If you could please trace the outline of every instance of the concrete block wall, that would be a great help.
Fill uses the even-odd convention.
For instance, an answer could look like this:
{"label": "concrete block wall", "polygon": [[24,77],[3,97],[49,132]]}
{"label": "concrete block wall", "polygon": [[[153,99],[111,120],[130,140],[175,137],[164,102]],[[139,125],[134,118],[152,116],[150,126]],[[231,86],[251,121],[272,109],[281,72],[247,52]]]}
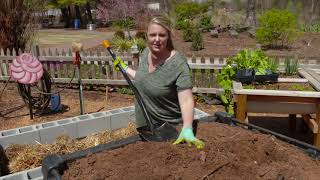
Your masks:
{"label": "concrete block wall", "polygon": [[37,167],[37,168],[32,169],[15,173],[10,175],[0,177],[0,180],[43,180],[43,176],[41,171],[41,167]]}
{"label": "concrete block wall", "polygon": [[[122,128],[127,126],[129,122],[135,122],[134,106],[129,106],[131,107],[126,107],[103,112],[92,113],[65,119],[49,122],[13,129],[2,131],[0,131],[0,144],[4,149],[11,144],[33,144],[40,143],[44,144],[51,143],[58,137],[62,135],[67,135],[72,138],[82,138],[92,134],[104,131],[117,129]],[[0,177],[0,180],[41,180],[43,179],[41,170],[41,166],[33,169],[19,172],[5,176]],[[210,115],[200,110],[195,109],[195,119],[204,117]]]}

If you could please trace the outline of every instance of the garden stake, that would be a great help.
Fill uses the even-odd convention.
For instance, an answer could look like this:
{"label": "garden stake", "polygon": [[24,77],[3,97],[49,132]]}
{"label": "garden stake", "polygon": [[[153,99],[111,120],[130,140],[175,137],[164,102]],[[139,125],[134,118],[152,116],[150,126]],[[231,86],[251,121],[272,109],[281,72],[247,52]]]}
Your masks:
{"label": "garden stake", "polygon": [[80,107],[80,114],[82,115],[84,114],[83,105],[83,89],[81,79],[81,59],[80,52],[82,49],[82,44],[80,43],[74,43],[76,42],[72,43],[72,48],[75,53],[75,60],[74,58],[73,64],[77,66],[78,72],[78,79],[79,91]]}
{"label": "garden stake", "polygon": [[[175,139],[177,139],[178,135],[178,133],[175,127],[167,122],[165,122],[162,124],[154,124],[150,118],[150,117],[147,111],[146,106],[139,92],[132,82],[123,68],[122,68],[119,63],[117,66],[125,78],[127,82],[133,91],[139,105],[142,110],[144,116],[147,121],[147,127],[143,127],[137,128],[138,131],[142,137],[144,139],[148,141],[169,141]],[[112,50],[108,41],[104,40],[102,44],[107,50],[115,61],[116,58],[115,54]]]}

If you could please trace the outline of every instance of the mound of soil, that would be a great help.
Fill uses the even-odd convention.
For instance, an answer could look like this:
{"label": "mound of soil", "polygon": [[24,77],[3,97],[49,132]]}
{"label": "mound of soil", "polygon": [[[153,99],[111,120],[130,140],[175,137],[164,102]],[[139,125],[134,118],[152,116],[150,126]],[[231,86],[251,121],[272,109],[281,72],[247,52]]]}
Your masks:
{"label": "mound of soil", "polygon": [[189,147],[185,144],[175,146],[169,143],[143,142],[139,142],[114,150],[88,155],[87,157],[73,161],[68,163],[69,169],[63,174],[63,179],[317,179],[320,174],[320,168],[319,161],[314,160],[308,156],[302,151],[291,145],[276,139],[272,136],[254,132],[238,127],[232,127],[227,125],[215,123],[201,123],[198,127],[198,132],[197,137],[205,141],[206,147],[202,150],[198,150],[194,147]]}

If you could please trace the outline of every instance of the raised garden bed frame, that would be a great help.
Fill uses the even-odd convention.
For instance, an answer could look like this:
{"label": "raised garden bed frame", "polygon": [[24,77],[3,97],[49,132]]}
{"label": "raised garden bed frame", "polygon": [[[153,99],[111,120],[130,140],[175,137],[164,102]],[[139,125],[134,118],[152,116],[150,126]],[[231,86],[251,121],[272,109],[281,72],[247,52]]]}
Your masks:
{"label": "raised garden bed frame", "polygon": [[[314,139],[313,144],[318,147],[320,147],[320,135],[319,131],[320,121],[320,92],[294,91],[275,90],[247,89],[243,89],[242,84],[234,81],[233,84],[234,93],[234,97],[236,104],[236,118],[243,122],[248,122],[248,117],[247,113],[266,113],[285,114],[289,114],[290,119],[289,123],[292,130],[295,126],[295,117],[297,114],[301,114],[304,120],[308,125],[314,135]],[[299,74],[306,79],[293,79],[279,78],[277,82],[308,82],[318,91],[320,91],[320,76],[312,70],[308,69],[299,69]],[[315,114],[315,119],[310,115]]]}

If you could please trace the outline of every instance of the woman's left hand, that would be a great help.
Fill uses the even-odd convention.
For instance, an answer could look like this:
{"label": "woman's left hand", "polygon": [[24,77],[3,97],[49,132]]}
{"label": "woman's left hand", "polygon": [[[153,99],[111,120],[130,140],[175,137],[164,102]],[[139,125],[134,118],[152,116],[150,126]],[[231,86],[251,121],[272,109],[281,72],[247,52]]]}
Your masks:
{"label": "woman's left hand", "polygon": [[190,128],[182,128],[182,130],[177,140],[173,143],[174,145],[179,144],[183,142],[187,142],[187,143],[190,147],[193,143],[195,145],[197,149],[203,149],[205,145],[206,144],[202,141],[196,138],[193,133],[191,126]]}

